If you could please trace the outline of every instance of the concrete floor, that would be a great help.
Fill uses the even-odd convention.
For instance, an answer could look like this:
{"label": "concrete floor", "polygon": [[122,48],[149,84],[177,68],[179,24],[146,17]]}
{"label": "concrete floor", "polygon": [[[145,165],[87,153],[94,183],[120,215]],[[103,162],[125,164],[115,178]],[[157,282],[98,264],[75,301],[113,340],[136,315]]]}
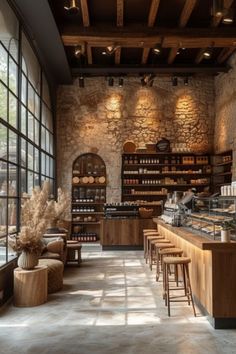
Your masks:
{"label": "concrete floor", "polygon": [[205,317],[201,315],[198,309],[196,319],[193,315],[191,307],[182,303],[178,304],[172,304],[171,311],[173,315],[169,318],[162,299],[162,285],[155,282],[153,274],[144,263],[142,252],[129,251],[103,252],[97,246],[84,248],[83,263],[80,268],[72,267],[65,269],[64,286],[63,291],[50,295],[47,303],[38,307],[28,308],[18,308],[11,305],[6,307],[0,314],[0,353],[9,354],[20,353],[96,354],[145,354],[162,353],[205,354],[236,353],[236,330],[214,330]]}

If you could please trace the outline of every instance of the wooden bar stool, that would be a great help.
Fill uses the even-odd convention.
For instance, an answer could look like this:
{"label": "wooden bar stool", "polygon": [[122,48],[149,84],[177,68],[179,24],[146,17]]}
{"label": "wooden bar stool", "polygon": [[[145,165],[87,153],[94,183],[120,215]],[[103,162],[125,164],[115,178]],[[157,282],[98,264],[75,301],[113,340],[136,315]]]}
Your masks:
{"label": "wooden bar stool", "polygon": [[147,254],[148,250],[147,243],[147,237],[150,236],[154,236],[158,237],[159,235],[157,231],[154,232],[153,230],[152,232],[150,231],[145,233],[143,233],[143,237],[144,251],[144,259],[147,259]]}
{"label": "wooden bar stool", "polygon": [[[156,275],[156,281],[158,281],[159,280],[160,272],[163,268],[163,257],[166,256],[173,256],[178,257],[182,256],[183,252],[183,250],[179,248],[175,248],[175,247],[173,248],[163,249],[159,249],[159,250],[156,255],[157,260]],[[178,283],[178,269],[179,268],[175,267],[176,280],[177,282]],[[177,286],[179,285],[177,283]],[[157,248],[156,251],[158,250]]]}
{"label": "wooden bar stool", "polygon": [[[195,317],[196,315],[195,308],[193,300],[190,280],[189,273],[189,268],[188,266],[191,261],[192,260],[188,257],[163,257],[163,269],[164,289],[164,293],[165,303],[168,307],[168,316],[170,316],[170,302],[188,302],[189,306],[191,301],[193,309],[194,315]],[[168,268],[172,265],[176,266],[180,266],[182,268],[183,276],[183,282],[184,286],[182,287],[170,287],[170,283],[169,274]],[[172,290],[178,291],[180,290],[184,290],[184,295],[175,296],[170,296],[170,291]],[[185,297],[186,295],[187,299],[179,299],[179,300],[176,298],[181,298]]]}
{"label": "wooden bar stool", "polygon": [[153,240],[151,243],[150,255],[149,260],[149,264],[151,271],[152,269],[152,265],[156,263],[156,258],[157,248],[160,249],[169,248],[173,248],[176,246],[173,244],[168,240],[164,239],[165,240]]}
{"label": "wooden bar stool", "polygon": [[146,259],[146,263],[148,263],[148,261],[150,258],[151,242],[154,241],[161,242],[163,240],[164,242],[168,241],[162,236],[148,236],[146,240],[147,244]]}

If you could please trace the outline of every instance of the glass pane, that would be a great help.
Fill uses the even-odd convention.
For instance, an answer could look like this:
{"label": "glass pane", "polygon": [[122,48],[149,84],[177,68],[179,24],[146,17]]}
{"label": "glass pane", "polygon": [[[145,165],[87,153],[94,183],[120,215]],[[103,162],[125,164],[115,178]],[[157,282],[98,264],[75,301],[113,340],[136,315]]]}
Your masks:
{"label": "glass pane", "polygon": [[[1,0],[0,5],[0,39],[6,48],[11,48],[11,43],[12,39],[16,40],[18,44],[18,22],[16,17],[14,13],[11,9],[6,0]],[[12,51],[12,55],[17,59],[17,54]]]}
{"label": "glass pane", "polygon": [[12,164],[8,164],[9,172],[9,186],[8,195],[11,196],[16,196],[17,194],[17,168],[16,166]]}
{"label": "glass pane", "polygon": [[46,156],[46,176],[49,176],[50,174],[50,158],[47,154]]}
{"label": "glass pane", "polygon": [[7,196],[7,163],[5,162],[0,161],[0,196]]}
{"label": "glass pane", "polygon": [[[22,55],[26,63],[28,69],[28,73],[25,72],[27,75],[33,86],[36,90],[39,94],[40,92],[40,67],[38,63],[38,61],[34,53],[32,48],[23,32],[22,34]],[[26,68],[22,67],[23,71],[24,70]]]}
{"label": "glass pane", "polygon": [[43,90],[42,95],[43,93],[43,99],[45,103],[46,103],[49,108],[51,108],[51,103],[49,89],[47,81],[44,74],[43,75]]}
{"label": "glass pane", "polygon": [[8,159],[9,161],[17,163],[17,136],[13,131],[9,130],[9,142]]}
{"label": "glass pane", "polygon": [[7,158],[7,128],[2,124],[0,124],[0,158],[8,159]]}
{"label": "glass pane", "polygon": [[49,154],[50,151],[49,140],[49,133],[46,129],[46,150]]}
{"label": "glass pane", "polygon": [[34,171],[39,172],[39,150],[35,148],[34,149]]}
{"label": "glass pane", "polygon": [[39,123],[35,118],[34,121],[34,131],[35,135],[34,137],[34,141],[38,146],[39,144],[39,127],[40,127]]}
{"label": "glass pane", "polygon": [[17,96],[17,91],[18,87],[17,82],[18,84],[18,69],[16,64],[10,57],[9,59],[9,87]]}
{"label": "glass pane", "polygon": [[9,122],[12,126],[17,127],[17,100],[14,95],[9,92]]}
{"label": "glass pane", "polygon": [[38,118],[40,118],[40,98],[36,93],[35,95],[35,114],[36,118],[40,119]]}
{"label": "glass pane", "polygon": [[46,130],[42,125],[41,127],[41,147],[44,151],[46,148]]}
{"label": "glass pane", "polygon": [[35,173],[34,176],[34,187],[37,186],[39,186],[39,175]]}
{"label": "glass pane", "polygon": [[25,139],[21,138],[21,151],[20,164],[21,166],[26,167],[26,148],[27,144]]}
{"label": "glass pane", "polygon": [[32,144],[28,143],[28,168],[32,170],[33,170],[34,164],[34,154],[33,156],[34,149]]}
{"label": "glass pane", "polygon": [[21,94],[21,100],[26,106],[27,100],[26,102],[27,94],[27,81],[26,77],[22,74],[22,78],[20,79],[22,79]]}
{"label": "glass pane", "polygon": [[25,169],[21,169],[21,196],[22,194],[22,193],[26,193],[27,192],[26,177],[26,171]]}
{"label": "glass pane", "polygon": [[9,243],[8,244],[8,261],[10,261],[14,258],[16,257],[16,253],[11,247]]}
{"label": "glass pane", "polygon": [[17,215],[17,200],[18,199],[10,198],[8,200],[8,232],[11,233],[15,232],[16,231]]}
{"label": "glass pane", "polygon": [[0,236],[6,235],[7,229],[6,227],[7,223],[7,198],[1,198],[0,196]]}
{"label": "glass pane", "polygon": [[21,131],[25,136],[27,133],[27,113],[26,109],[22,104],[21,107],[21,118],[20,127]]}
{"label": "glass pane", "polygon": [[30,195],[32,194],[33,186],[34,175],[33,172],[28,171],[28,175],[27,173],[28,177],[27,186],[27,191]]}
{"label": "glass pane", "polygon": [[5,120],[7,121],[7,90],[4,85],[0,83],[0,117]]}
{"label": "glass pane", "polygon": [[53,178],[54,176],[54,161],[51,157],[50,159],[50,177]]}
{"label": "glass pane", "polygon": [[33,114],[35,110],[35,92],[32,86],[28,83],[28,108]]}
{"label": "glass pane", "polygon": [[1,44],[0,45],[0,80],[2,80],[7,86],[7,60],[8,56],[7,52]]}
{"label": "glass pane", "polygon": [[7,255],[6,251],[7,253],[6,242],[6,237],[2,238],[0,240],[0,266],[1,266],[6,263],[7,259]]}
{"label": "glass pane", "polygon": [[50,152],[49,150],[50,154],[54,155],[53,154],[53,136],[51,133],[49,136],[50,140],[49,144],[51,145],[49,147],[50,149],[49,148]]}
{"label": "glass pane", "polygon": [[46,155],[43,153],[41,153],[41,172],[44,176],[46,173]]}
{"label": "glass pane", "polygon": [[28,112],[28,138],[33,141],[34,141],[34,118],[31,113]]}
{"label": "glass pane", "polygon": [[16,38],[11,38],[9,46],[9,51],[12,56],[15,60],[17,63],[18,61],[18,40],[14,39]]}

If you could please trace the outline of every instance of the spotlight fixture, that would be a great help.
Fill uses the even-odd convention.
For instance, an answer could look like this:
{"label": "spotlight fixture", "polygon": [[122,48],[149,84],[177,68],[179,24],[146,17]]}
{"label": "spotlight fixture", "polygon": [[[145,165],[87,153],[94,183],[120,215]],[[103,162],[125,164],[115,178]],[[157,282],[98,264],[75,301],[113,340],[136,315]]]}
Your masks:
{"label": "spotlight fixture", "polygon": [[222,22],[224,24],[232,24],[234,21],[234,12],[233,8],[231,8],[227,10],[223,17]]}
{"label": "spotlight fixture", "polygon": [[172,86],[177,86],[178,84],[178,78],[176,77],[172,77]]}
{"label": "spotlight fixture", "polygon": [[64,8],[68,13],[72,15],[76,15],[79,11],[78,2],[77,0],[71,0],[67,1],[67,4],[69,4],[69,6],[65,5],[64,4]]}
{"label": "spotlight fixture", "polygon": [[204,60],[205,59],[210,59],[212,57],[213,51],[212,47],[209,47],[205,49],[203,53]]}
{"label": "spotlight fixture", "polygon": [[161,44],[158,43],[158,45],[157,43],[153,49],[153,53],[156,55],[160,55],[162,50]]}
{"label": "spotlight fixture", "polygon": [[102,54],[111,56],[111,54],[112,56],[115,52],[120,46],[112,44],[112,45],[107,46],[105,49],[106,50],[102,52]]}
{"label": "spotlight fixture", "polygon": [[119,78],[119,84],[118,82],[119,87],[123,87],[123,82],[124,82],[123,78]]}
{"label": "spotlight fixture", "polygon": [[82,45],[77,45],[76,47],[75,45],[74,53],[75,57],[80,58],[80,56],[84,54],[84,49]]}
{"label": "spotlight fixture", "polygon": [[189,79],[187,75],[184,79],[184,85],[187,86],[188,86],[189,83]]}
{"label": "spotlight fixture", "polygon": [[224,0],[213,0],[212,7],[212,16],[219,17],[223,16],[224,12]]}
{"label": "spotlight fixture", "polygon": [[79,86],[80,88],[84,88],[84,78],[85,77],[81,76],[79,78]]}
{"label": "spotlight fixture", "polygon": [[108,85],[111,86],[115,85],[114,84],[114,79],[111,77],[109,77],[108,81]]}

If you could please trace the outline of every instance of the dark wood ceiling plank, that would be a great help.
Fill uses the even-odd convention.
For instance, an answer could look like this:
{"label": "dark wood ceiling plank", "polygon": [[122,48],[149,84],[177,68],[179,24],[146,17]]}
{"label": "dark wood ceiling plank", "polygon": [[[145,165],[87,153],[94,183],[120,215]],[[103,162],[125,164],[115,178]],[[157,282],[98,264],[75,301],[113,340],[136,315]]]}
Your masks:
{"label": "dark wood ceiling plank", "polygon": [[197,2],[197,0],[186,0],[182,12],[180,16],[179,23],[179,27],[183,28],[184,27],[185,27],[190,17],[195,6]]}
{"label": "dark wood ceiling plank", "polygon": [[117,0],[117,25],[118,27],[122,27],[124,24],[124,0]]}
{"label": "dark wood ceiling plank", "polygon": [[174,61],[176,57],[177,53],[179,49],[178,47],[176,48],[172,48],[170,51],[167,62],[169,63],[167,64],[172,64]]}
{"label": "dark wood ceiling plank", "polygon": [[142,58],[142,62],[141,60],[142,64],[146,64],[147,62],[150,50],[150,48],[145,48],[143,49]]}
{"label": "dark wood ceiling plank", "polygon": [[224,63],[233,53],[236,49],[236,47],[230,47],[226,48],[222,49],[222,50],[219,55],[217,59],[217,62],[220,64]]}
{"label": "dark wood ceiling plank", "polygon": [[121,52],[121,47],[118,47],[115,52],[115,64],[119,65],[120,64]]}
{"label": "dark wood ceiling plank", "polygon": [[[212,27],[216,27],[220,24],[223,17],[224,16],[219,16],[217,17],[213,17],[212,20],[211,25]],[[227,10],[230,8],[233,3],[234,0],[224,0],[224,9]]]}
{"label": "dark wood ceiling plank", "polygon": [[90,45],[87,45],[87,60],[89,65],[93,64],[92,53],[92,49]]}
{"label": "dark wood ceiling plank", "polygon": [[152,0],[149,12],[148,21],[148,27],[153,27],[156,20],[158,9],[159,8],[160,0]]}
{"label": "dark wood ceiling plank", "polygon": [[90,25],[90,19],[89,15],[88,4],[87,0],[80,0],[81,2],[81,10],[82,14],[83,24],[85,27],[89,27]]}

